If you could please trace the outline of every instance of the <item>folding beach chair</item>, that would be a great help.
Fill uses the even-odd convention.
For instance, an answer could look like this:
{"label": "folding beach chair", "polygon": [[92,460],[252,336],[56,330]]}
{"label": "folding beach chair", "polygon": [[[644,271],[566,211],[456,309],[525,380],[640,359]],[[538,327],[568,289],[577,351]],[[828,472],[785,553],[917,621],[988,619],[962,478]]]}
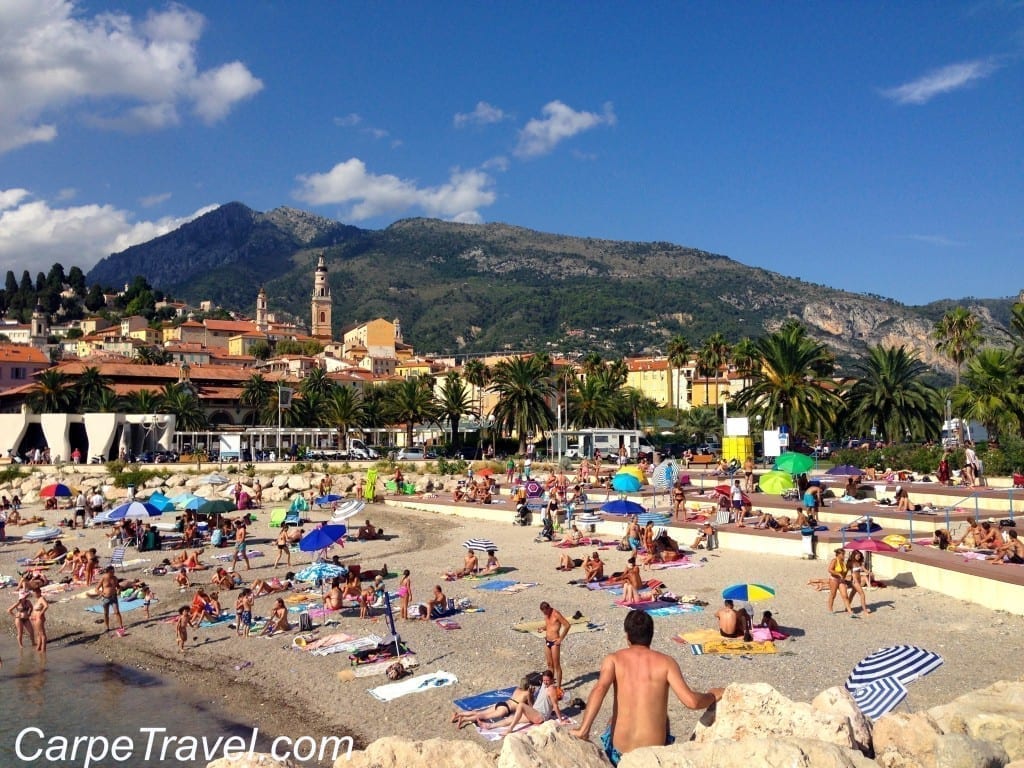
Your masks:
{"label": "folding beach chair", "polygon": [[281,527],[285,520],[287,514],[287,510],[283,508],[277,508],[272,510],[269,521],[269,527],[274,528]]}
{"label": "folding beach chair", "polygon": [[122,545],[114,548],[111,555],[111,560],[110,564],[116,569],[118,568],[125,569],[124,557],[125,559],[126,546]]}

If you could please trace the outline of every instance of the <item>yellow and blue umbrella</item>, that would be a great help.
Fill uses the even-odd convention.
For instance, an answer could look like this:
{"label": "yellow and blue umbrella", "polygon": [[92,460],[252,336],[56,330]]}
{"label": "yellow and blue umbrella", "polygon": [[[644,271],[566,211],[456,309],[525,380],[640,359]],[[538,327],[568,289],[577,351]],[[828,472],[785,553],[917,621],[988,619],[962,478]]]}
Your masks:
{"label": "yellow and blue umbrella", "polygon": [[643,470],[639,467],[635,465],[631,465],[629,466],[622,466],[617,473],[618,475],[625,474],[631,475],[637,479],[642,485],[647,483],[647,478]]}
{"label": "yellow and blue umbrella", "polygon": [[775,596],[775,590],[768,586],[757,584],[734,584],[724,589],[722,595],[723,599],[744,602],[753,602],[771,599]]}

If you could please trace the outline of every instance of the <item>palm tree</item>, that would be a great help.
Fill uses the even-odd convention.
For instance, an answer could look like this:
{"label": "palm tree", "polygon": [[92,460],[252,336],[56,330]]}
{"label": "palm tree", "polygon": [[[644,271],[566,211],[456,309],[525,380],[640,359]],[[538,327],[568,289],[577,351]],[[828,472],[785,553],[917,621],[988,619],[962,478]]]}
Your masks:
{"label": "palm tree", "polygon": [[171,362],[171,356],[169,352],[162,347],[154,346],[141,346],[136,351],[133,361],[138,364],[149,365],[163,365]]}
{"label": "palm tree", "polygon": [[302,381],[300,387],[300,392],[304,397],[310,394],[315,393],[323,397],[327,397],[335,384],[328,376],[326,368],[314,367],[306,376]]}
{"label": "palm tree", "polygon": [[74,385],[77,401],[82,412],[96,411],[95,405],[105,392],[112,393],[109,379],[103,377],[98,366],[89,366],[83,369]]}
{"label": "palm tree", "polygon": [[161,400],[161,395],[153,390],[146,389],[142,389],[131,393],[124,398],[124,408],[127,413],[142,414],[151,414],[156,412],[159,408]]}
{"label": "palm tree", "polygon": [[457,372],[451,371],[446,375],[441,387],[438,402],[440,412],[448,422],[451,434],[450,445],[454,448],[459,447],[458,439],[459,435],[458,430],[460,417],[465,414],[480,416],[474,412],[471,394],[465,383]]}
{"label": "palm tree", "polygon": [[698,354],[698,370],[705,379],[705,405],[710,405],[709,392],[710,377],[713,373],[717,376],[720,369],[728,363],[730,348],[724,337],[720,332],[716,332],[706,339]]}
{"label": "palm tree", "polygon": [[495,366],[490,387],[499,397],[493,413],[497,427],[509,433],[514,432],[519,436],[519,454],[525,454],[527,438],[529,432],[547,430],[555,419],[549,404],[554,394],[554,386],[550,378],[550,362],[540,356],[525,358],[518,357],[502,361]]}
{"label": "palm tree", "polygon": [[869,347],[867,359],[854,366],[855,380],[844,396],[849,411],[848,416],[851,426],[860,434],[866,434],[876,425],[888,440],[901,439],[905,435],[921,438],[937,436],[941,417],[940,395],[937,390],[924,382],[922,377],[928,370],[915,351],[908,350],[905,346],[895,347]]}
{"label": "palm tree", "polygon": [[54,367],[41,372],[29,392],[28,401],[30,408],[36,413],[66,413],[71,411],[75,403],[75,392],[68,376]]}
{"label": "palm tree", "polygon": [[581,366],[583,373],[587,375],[595,373],[601,369],[604,365],[604,362],[601,356],[598,352],[589,352],[583,359]]}
{"label": "palm tree", "polygon": [[326,404],[326,420],[339,431],[340,446],[343,450],[347,448],[347,433],[350,427],[362,425],[364,413],[362,396],[359,391],[347,386],[336,386],[331,392]]}
{"label": "palm tree", "polygon": [[1021,383],[1014,354],[1006,349],[986,347],[982,349],[968,363],[963,383],[952,390],[951,399],[958,412],[965,418],[980,421],[988,431],[990,440],[998,440],[1000,433],[1011,426],[1016,428],[1019,435],[1024,438],[1024,387]]}
{"label": "palm tree", "polygon": [[388,388],[388,398],[386,402],[386,412],[391,423],[403,423],[405,426],[407,447],[413,445],[413,431],[416,424],[436,421],[439,413],[431,388],[419,377],[409,377]]}
{"label": "palm tree", "polygon": [[253,427],[257,424],[261,414],[265,413],[268,405],[275,392],[275,387],[273,383],[267,380],[260,373],[254,373],[245,382],[240,398],[242,404],[252,409],[252,421]]}
{"label": "palm tree", "polygon": [[742,388],[746,388],[750,375],[759,363],[757,347],[755,342],[750,337],[744,337],[732,348],[732,360],[743,379]]}
{"label": "palm tree", "polygon": [[115,393],[113,389],[107,388],[101,391],[94,399],[90,408],[91,412],[100,413],[111,413],[120,412],[122,405],[122,399]]}
{"label": "palm tree", "polygon": [[208,420],[199,399],[191,388],[179,383],[164,385],[158,410],[175,416],[175,429],[182,431],[197,431],[207,428]]}
{"label": "palm tree", "polygon": [[676,420],[679,421],[681,407],[680,398],[683,387],[677,385],[684,380],[680,371],[688,364],[692,350],[690,343],[683,335],[677,335],[670,340],[667,350],[668,363],[676,370]]}
{"label": "palm tree", "polygon": [[622,411],[622,405],[618,390],[609,387],[608,378],[600,373],[592,373],[577,381],[569,393],[569,399],[574,426],[579,429],[614,426]]}
{"label": "palm tree", "polygon": [[947,311],[941,319],[935,324],[932,335],[936,342],[935,348],[957,366],[955,384],[959,385],[962,366],[967,359],[972,356],[982,342],[979,319],[969,310],[960,305]]}
{"label": "palm tree", "polygon": [[624,387],[619,392],[619,400],[622,412],[618,422],[622,427],[637,429],[653,420],[658,410],[658,403],[646,396],[641,389],[634,387]]}
{"label": "palm tree", "polygon": [[722,426],[715,408],[708,406],[701,406],[687,410],[683,426],[684,430],[690,433],[695,441],[702,442],[710,435],[716,434]]}
{"label": "palm tree", "polygon": [[834,370],[834,359],[826,347],[808,336],[803,326],[795,322],[789,322],[773,334],[759,338],[756,343],[760,366],[751,372],[751,384],[734,398],[734,405],[749,416],[761,416],[765,427],[787,425],[796,435],[819,424],[830,424],[843,402],[832,389],[831,376]]}
{"label": "palm tree", "polygon": [[483,416],[483,393],[491,378],[491,371],[480,359],[470,359],[463,365],[463,376],[467,382],[474,387],[477,395],[477,406],[476,410],[479,418]]}

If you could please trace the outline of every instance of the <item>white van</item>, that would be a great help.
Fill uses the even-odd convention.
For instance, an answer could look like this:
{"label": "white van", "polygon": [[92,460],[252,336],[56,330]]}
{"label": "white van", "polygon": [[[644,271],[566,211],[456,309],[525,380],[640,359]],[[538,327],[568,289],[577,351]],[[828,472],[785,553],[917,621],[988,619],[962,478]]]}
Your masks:
{"label": "white van", "polygon": [[348,442],[348,453],[351,459],[372,460],[380,458],[378,452],[366,445],[362,440],[355,438],[350,438]]}

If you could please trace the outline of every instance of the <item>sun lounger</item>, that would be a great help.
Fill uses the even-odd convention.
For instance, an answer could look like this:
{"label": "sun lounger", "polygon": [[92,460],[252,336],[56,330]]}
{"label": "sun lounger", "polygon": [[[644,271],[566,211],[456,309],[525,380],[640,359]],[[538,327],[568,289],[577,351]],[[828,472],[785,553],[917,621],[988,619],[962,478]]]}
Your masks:
{"label": "sun lounger", "polygon": [[283,508],[276,508],[271,511],[269,522],[269,527],[274,528],[281,527],[285,520],[287,514],[287,510]]}

